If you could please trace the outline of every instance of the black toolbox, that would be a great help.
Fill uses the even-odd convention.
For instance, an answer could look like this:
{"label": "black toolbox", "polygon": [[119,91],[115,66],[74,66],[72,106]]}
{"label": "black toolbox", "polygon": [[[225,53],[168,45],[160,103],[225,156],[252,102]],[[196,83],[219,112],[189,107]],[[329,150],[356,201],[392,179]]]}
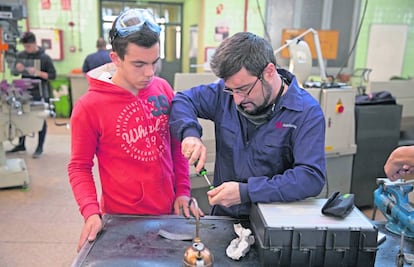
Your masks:
{"label": "black toolbox", "polygon": [[377,239],[378,229],[356,206],[346,218],[339,218],[322,215],[321,210],[327,199],[311,199],[297,202],[285,203],[273,203],[265,204],[259,203],[252,206],[250,218],[251,228],[254,233],[258,250],[261,266],[284,267],[302,267],[306,266],[313,267],[329,267],[333,266],[360,267],[374,266],[377,249]]}

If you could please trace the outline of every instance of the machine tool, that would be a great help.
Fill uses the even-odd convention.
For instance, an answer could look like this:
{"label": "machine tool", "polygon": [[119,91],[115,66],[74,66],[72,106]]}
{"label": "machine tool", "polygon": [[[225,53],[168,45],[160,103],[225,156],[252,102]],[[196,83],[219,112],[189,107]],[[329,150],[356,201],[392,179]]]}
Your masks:
{"label": "machine tool", "polygon": [[3,142],[7,140],[11,142],[16,138],[21,136],[30,134],[41,130],[44,120],[49,114],[46,104],[43,101],[35,102],[30,101],[31,97],[28,91],[37,81],[28,79],[15,80],[10,83],[4,80],[0,84],[0,136],[0,188],[21,186],[26,188],[29,183],[29,178],[26,166],[24,160],[20,158],[12,159],[6,159]]}
{"label": "machine tool", "polygon": [[374,210],[373,219],[375,219],[375,213],[378,208],[381,211],[387,220],[385,227],[388,231],[401,236],[400,248],[397,257],[397,266],[402,266],[406,263],[414,265],[414,254],[404,253],[404,243],[405,239],[414,240],[414,209],[411,205],[408,197],[409,193],[413,191],[414,187],[414,180],[407,181],[401,180],[393,182],[388,179],[382,178],[378,178],[377,181],[378,187],[374,192]]}
{"label": "machine tool", "polygon": [[406,238],[414,239],[414,208],[409,204],[408,194],[413,191],[414,180],[391,182],[389,179],[379,178],[377,180],[378,187],[374,193],[374,200],[375,208],[379,209],[383,213],[387,220],[386,229],[391,232],[400,235],[403,231]]}
{"label": "machine tool", "polygon": [[21,0],[2,0],[0,4],[0,71],[4,72],[3,59],[4,55],[4,60],[8,65],[12,64],[15,58],[15,54],[17,53],[16,45],[17,47],[17,39],[20,35],[20,33],[18,25],[18,21],[26,17],[26,8],[25,3]]}
{"label": "machine tool", "polygon": [[[18,79],[10,81],[3,79],[0,84],[0,188],[21,186],[26,188],[29,183],[29,178],[26,166],[24,160],[20,158],[14,159],[6,158],[3,141],[8,141],[12,142],[15,138],[37,132],[41,129],[45,118],[52,114],[51,109],[54,107],[43,101],[31,101],[32,97],[28,90],[34,86],[39,86],[40,80],[24,79]],[[15,63],[17,39],[21,34],[18,25],[18,21],[26,17],[26,8],[22,0],[5,0],[0,2],[0,72],[5,73],[6,67],[13,68]]]}

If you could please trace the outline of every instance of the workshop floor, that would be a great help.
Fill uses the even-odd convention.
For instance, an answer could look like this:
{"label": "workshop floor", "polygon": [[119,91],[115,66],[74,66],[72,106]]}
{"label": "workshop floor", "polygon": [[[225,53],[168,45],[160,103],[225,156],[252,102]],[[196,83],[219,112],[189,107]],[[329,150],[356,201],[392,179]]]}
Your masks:
{"label": "workshop floor", "polygon": [[[66,169],[70,152],[70,132],[64,127],[55,126],[52,119],[48,121],[48,133],[42,157],[33,160],[32,155],[37,144],[37,135],[33,138],[26,138],[26,153],[8,155],[8,158],[24,158],[30,177],[30,185],[26,191],[20,188],[0,189],[0,267],[21,267],[25,266],[38,267],[52,266],[57,267],[61,266],[65,267],[70,266],[76,256],[76,246],[83,222],[72,195],[67,176]],[[4,142],[5,151],[12,148],[12,143]],[[373,210],[363,210],[366,215],[371,218]],[[377,220],[383,219],[381,213],[377,211]],[[61,122],[65,119],[57,119]]]}
{"label": "workshop floor", "polygon": [[[30,185],[26,191],[20,188],[0,189],[0,267],[41,266],[70,266],[77,253],[76,248],[83,221],[78,211],[67,179],[66,168],[69,159],[70,149],[70,132],[64,127],[56,127],[51,119],[48,123],[49,130],[44,148],[44,153],[39,159],[33,159],[32,155],[37,144],[37,134],[34,138],[26,137],[26,153],[7,155],[7,158],[24,158],[30,177]],[[8,142],[4,142],[5,151],[14,146]]]}

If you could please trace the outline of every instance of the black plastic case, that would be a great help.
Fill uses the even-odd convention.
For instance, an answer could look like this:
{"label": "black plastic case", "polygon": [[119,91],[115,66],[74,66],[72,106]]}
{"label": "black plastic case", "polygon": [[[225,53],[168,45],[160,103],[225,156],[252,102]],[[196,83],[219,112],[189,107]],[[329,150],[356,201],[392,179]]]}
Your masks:
{"label": "black plastic case", "polygon": [[284,267],[304,266],[317,267],[345,266],[350,267],[365,267],[374,266],[377,249],[377,240],[378,230],[356,206],[346,218],[339,218],[323,215],[321,210],[327,199],[312,199],[297,202],[261,204],[253,205],[250,218],[252,229],[255,235],[261,266]]}

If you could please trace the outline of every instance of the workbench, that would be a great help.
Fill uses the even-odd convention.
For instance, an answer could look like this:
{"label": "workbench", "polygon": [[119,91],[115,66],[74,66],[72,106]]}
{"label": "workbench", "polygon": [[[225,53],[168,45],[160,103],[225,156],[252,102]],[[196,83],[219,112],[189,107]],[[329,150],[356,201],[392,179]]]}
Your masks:
{"label": "workbench", "polygon": [[[153,267],[162,266],[182,266],[183,255],[187,248],[192,245],[193,241],[179,241],[166,239],[157,234],[160,229],[179,234],[195,234],[195,226],[196,222],[194,218],[187,219],[181,216],[170,215],[166,216],[138,216],[116,215],[105,215],[104,220],[104,228],[98,238],[93,242],[85,244],[72,264],[73,267],[88,266],[114,266],[118,267],[137,266],[149,266]],[[238,261],[232,260],[226,256],[225,251],[231,240],[237,237],[232,226],[239,221],[227,217],[205,216],[200,219],[200,238],[214,256],[214,266],[224,266],[228,267],[235,266],[260,266],[259,256],[257,248],[253,246],[247,255]],[[386,240],[378,246],[375,263],[375,267],[385,267],[396,266],[396,256],[400,247],[400,237],[385,231],[383,222],[377,222],[378,229],[386,234]],[[404,246],[406,252],[414,252],[414,241],[406,240]]]}

